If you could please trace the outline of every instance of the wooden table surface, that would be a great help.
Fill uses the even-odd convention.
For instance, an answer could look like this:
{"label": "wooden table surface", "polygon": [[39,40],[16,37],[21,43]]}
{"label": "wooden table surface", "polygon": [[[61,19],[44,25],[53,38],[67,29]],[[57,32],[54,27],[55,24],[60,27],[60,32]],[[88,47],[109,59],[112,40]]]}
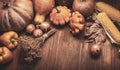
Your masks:
{"label": "wooden table surface", "polygon": [[99,58],[96,59],[91,57],[89,51],[89,45],[84,39],[83,33],[82,33],[77,37],[72,36],[70,32],[69,31],[69,27],[66,26],[57,30],[56,34],[51,37],[47,40],[42,48],[42,59],[40,59],[37,63],[33,64],[28,64],[21,60],[23,57],[20,55],[21,51],[20,47],[18,47],[13,51],[14,53],[14,59],[11,63],[4,65],[0,65],[0,70],[120,70],[120,58],[118,56],[118,51],[116,47],[111,45],[108,39],[102,48],[102,53]]}
{"label": "wooden table surface", "polygon": [[[102,52],[99,58],[96,59],[91,57],[89,51],[90,44],[88,44],[86,40],[84,38],[84,33],[82,33],[76,37],[72,36],[73,35],[69,32],[69,28],[70,27],[66,26],[65,27],[58,29],[58,31],[51,37],[47,40],[42,48],[42,58],[36,63],[32,64],[28,64],[26,63],[22,60],[23,56],[21,56],[21,49],[22,48],[18,47],[13,51],[14,56],[14,60],[8,64],[2,65],[0,65],[0,70],[120,70],[120,57],[118,57],[118,48],[112,45],[111,44],[108,39],[106,42],[102,47]],[[114,2],[114,6],[119,9],[120,9],[120,6],[119,6],[115,4],[119,4],[120,1],[118,0],[118,2]],[[113,1],[115,0],[110,0]]]}

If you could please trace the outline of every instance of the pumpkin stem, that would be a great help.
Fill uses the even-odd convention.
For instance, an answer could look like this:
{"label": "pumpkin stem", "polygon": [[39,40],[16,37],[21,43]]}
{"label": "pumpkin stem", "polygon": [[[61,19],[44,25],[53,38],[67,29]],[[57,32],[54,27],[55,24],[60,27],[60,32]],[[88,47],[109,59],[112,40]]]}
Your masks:
{"label": "pumpkin stem", "polygon": [[57,13],[60,13],[60,10],[58,8],[54,8],[57,10]]}
{"label": "pumpkin stem", "polygon": [[3,8],[6,9],[10,7],[10,3],[3,3]]}
{"label": "pumpkin stem", "polygon": [[10,40],[12,44],[16,41],[14,38],[11,38]]}

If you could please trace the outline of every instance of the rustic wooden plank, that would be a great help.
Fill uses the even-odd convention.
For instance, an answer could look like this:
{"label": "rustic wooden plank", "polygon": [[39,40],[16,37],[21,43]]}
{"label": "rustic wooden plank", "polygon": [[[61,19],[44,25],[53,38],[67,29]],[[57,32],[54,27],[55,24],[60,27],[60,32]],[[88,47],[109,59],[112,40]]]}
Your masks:
{"label": "rustic wooden plank", "polygon": [[25,69],[30,70],[119,70],[120,68],[120,60],[117,55],[117,49],[114,45],[113,47],[108,40],[105,42],[107,43],[102,46],[102,53],[100,57],[96,59],[91,57],[89,51],[90,44],[87,43],[84,39],[83,33],[78,36],[80,37],[76,37],[72,36],[70,32],[68,27],[64,27],[66,28],[58,29],[58,30],[54,36],[53,36],[47,40],[42,48],[42,59],[40,60],[35,64],[26,64],[23,60],[21,55],[21,51],[20,47],[17,47],[15,51],[14,49],[14,61],[9,64],[4,65],[0,66],[1,69],[0,70],[27,70]]}
{"label": "rustic wooden plank", "polygon": [[111,70],[111,47],[112,47],[109,41],[107,40],[105,44],[103,45],[102,50],[102,69],[107,70]]}
{"label": "rustic wooden plank", "polygon": [[[55,69],[53,70],[60,70],[66,68],[67,66],[69,70],[70,67],[75,68],[76,68],[77,65],[72,63],[74,63],[76,63],[78,59],[74,58],[79,56],[75,56],[77,55],[75,54],[79,54],[79,50],[78,53],[75,52],[80,49],[76,49],[80,47],[78,45],[79,45],[79,41],[77,41],[73,40],[76,38],[73,37],[74,38],[70,38],[70,35],[72,37],[71,34],[69,33],[69,29],[65,29],[67,30],[62,31],[64,30],[59,30],[56,34],[54,38],[54,42],[53,40],[54,44],[50,47],[53,47],[50,49],[49,56],[47,59],[48,59],[48,63],[53,63],[48,65],[50,66],[47,66],[53,69],[51,70]],[[75,62],[71,63],[73,60]],[[77,45],[76,42],[78,42],[78,43]],[[69,35],[67,35],[68,32]],[[69,66],[70,65],[72,66]]]}
{"label": "rustic wooden plank", "polygon": [[112,54],[113,52],[112,59],[112,65],[114,70],[120,70],[120,57],[118,55],[118,47],[114,46],[113,45],[114,49],[113,51]]}
{"label": "rustic wooden plank", "polygon": [[[42,48],[42,57],[37,63],[31,64],[26,64],[23,60],[23,56],[21,55],[21,51],[22,52],[20,47],[18,47],[13,51],[14,55],[14,60],[8,64],[0,65],[0,70],[120,70],[120,58],[118,56],[118,48],[110,43],[108,39],[105,44],[102,47],[102,53],[99,58],[96,59],[91,57],[89,51],[90,44],[89,44],[84,40],[84,36],[83,33],[81,34],[77,37],[73,37],[69,31],[69,27],[65,26],[66,27],[59,28],[55,35],[50,38],[47,40]],[[120,6],[119,4],[120,0],[102,0],[112,5],[120,10]]]}

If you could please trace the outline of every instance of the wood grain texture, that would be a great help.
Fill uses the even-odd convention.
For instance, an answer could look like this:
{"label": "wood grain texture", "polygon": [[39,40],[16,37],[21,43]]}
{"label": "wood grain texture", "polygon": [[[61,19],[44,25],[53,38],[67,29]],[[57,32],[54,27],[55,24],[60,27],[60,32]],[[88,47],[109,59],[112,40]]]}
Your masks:
{"label": "wood grain texture", "polygon": [[104,45],[103,43],[102,49],[102,53],[100,57],[96,59],[91,57],[89,53],[89,48],[90,44],[86,43],[88,42],[84,40],[84,36],[82,32],[78,37],[73,37],[69,31],[69,27],[64,27],[60,29],[59,28],[55,35],[50,38],[47,40],[42,48],[42,57],[37,63],[33,64],[28,64],[26,63],[22,60],[23,56],[21,56],[21,48],[19,47],[18,46],[16,50],[14,50],[14,59],[11,63],[4,65],[0,65],[0,70],[120,70],[120,60],[118,56],[117,49],[116,47],[111,45],[108,39]]}
{"label": "wood grain texture", "polygon": [[[103,44],[102,49],[102,53],[99,58],[95,58],[97,59],[91,57],[89,51],[90,44],[84,39],[84,33],[82,33],[76,37],[72,36],[72,35],[69,31],[69,27],[65,26],[65,27],[58,29],[58,30],[55,35],[54,35],[47,40],[42,48],[42,57],[37,63],[29,64],[25,63],[23,60],[23,56],[21,54],[22,52],[20,47],[17,47],[13,52],[14,56],[14,60],[8,64],[0,65],[0,70],[120,70],[120,58],[118,56],[118,48],[110,43],[108,38],[105,44]],[[114,3],[114,7],[120,9],[120,5],[119,4],[120,0],[109,0],[108,4],[109,3],[113,5]],[[103,0],[105,1],[107,0]]]}

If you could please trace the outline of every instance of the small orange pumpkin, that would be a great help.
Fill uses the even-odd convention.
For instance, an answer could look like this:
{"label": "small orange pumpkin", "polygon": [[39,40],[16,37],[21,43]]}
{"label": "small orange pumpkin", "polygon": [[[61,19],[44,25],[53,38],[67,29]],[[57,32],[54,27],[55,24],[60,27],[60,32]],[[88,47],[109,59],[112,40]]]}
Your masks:
{"label": "small orange pumpkin", "polygon": [[59,25],[64,25],[69,22],[71,15],[71,10],[69,9],[65,6],[58,6],[54,8],[50,14],[50,20],[54,23],[52,24]]}
{"label": "small orange pumpkin", "polygon": [[70,20],[70,25],[69,23],[71,30],[72,34],[76,34],[80,33],[80,31],[84,29],[84,26],[85,20],[83,16],[83,15],[76,11],[77,12],[73,12],[71,17]]}

